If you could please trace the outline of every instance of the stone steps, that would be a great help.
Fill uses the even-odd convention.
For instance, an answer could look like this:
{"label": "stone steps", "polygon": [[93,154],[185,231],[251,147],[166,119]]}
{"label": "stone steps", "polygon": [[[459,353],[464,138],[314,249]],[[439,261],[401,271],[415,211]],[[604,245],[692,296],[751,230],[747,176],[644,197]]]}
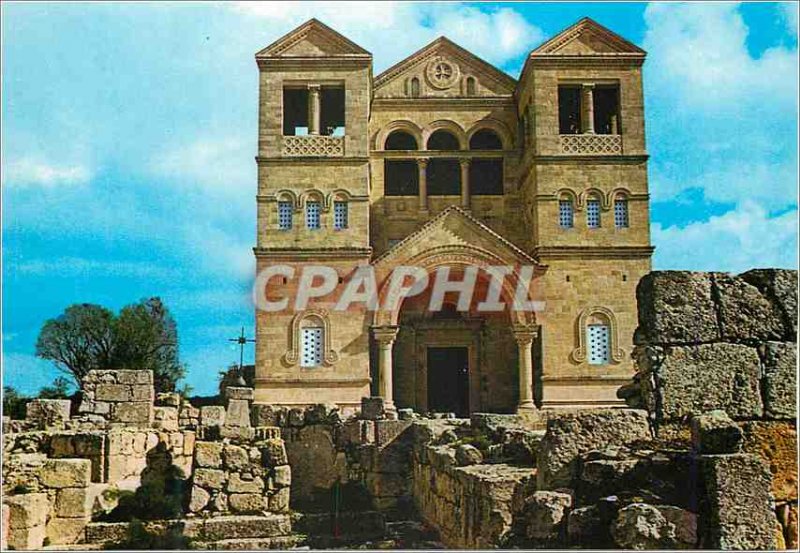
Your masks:
{"label": "stone steps", "polygon": [[305,535],[296,534],[285,536],[261,538],[237,538],[220,540],[208,542],[192,542],[193,549],[204,550],[289,550],[301,548],[304,546],[307,539]]}

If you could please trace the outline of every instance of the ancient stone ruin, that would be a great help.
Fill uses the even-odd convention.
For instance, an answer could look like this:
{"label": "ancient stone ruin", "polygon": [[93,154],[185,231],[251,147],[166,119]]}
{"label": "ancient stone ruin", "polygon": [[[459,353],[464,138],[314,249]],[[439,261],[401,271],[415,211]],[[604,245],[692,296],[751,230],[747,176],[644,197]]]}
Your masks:
{"label": "ancient stone ruin", "polygon": [[62,400],[32,400],[25,420],[3,420],[3,547],[18,549],[100,549],[110,547],[253,549],[307,547],[444,548],[797,549],[796,333],[796,271],[759,270],[736,276],[718,273],[653,272],[638,285],[639,319],[634,355],[639,372],[619,393],[629,408],[549,410],[513,415],[477,413],[464,420],[445,414],[420,415],[409,410],[386,414],[380,398],[365,398],[362,408],[351,413],[329,404],[292,408],[253,403],[253,389],[229,386],[217,405],[195,405],[175,394],[154,394],[150,372],[100,370],[87,375],[78,405]]}

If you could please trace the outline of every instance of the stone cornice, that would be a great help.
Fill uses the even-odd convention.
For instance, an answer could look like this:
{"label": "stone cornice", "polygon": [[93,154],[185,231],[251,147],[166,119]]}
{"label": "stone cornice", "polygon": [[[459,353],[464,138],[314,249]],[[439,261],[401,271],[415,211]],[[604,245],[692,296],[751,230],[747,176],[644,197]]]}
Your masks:
{"label": "stone cornice", "polygon": [[634,259],[649,259],[655,250],[654,246],[539,246],[533,249],[534,256],[544,261],[548,259],[606,259],[611,258]]}
{"label": "stone cornice", "polygon": [[[550,193],[543,193],[537,194],[533,197],[538,201],[559,201],[559,192],[565,189],[563,188],[556,192]],[[650,197],[649,193],[630,193],[626,192],[626,199],[632,200],[647,201]]]}
{"label": "stone cornice", "polygon": [[330,68],[337,69],[368,68],[371,64],[371,56],[357,55],[345,57],[329,57],[323,58],[310,56],[308,57],[263,57],[256,60],[258,66],[261,71],[306,71],[310,69],[318,70]]}
{"label": "stone cornice", "polygon": [[359,258],[367,260],[372,256],[372,247],[352,247],[330,248],[284,248],[262,247],[254,247],[253,250],[257,259],[281,260],[286,261],[318,261],[324,259],[348,259]]}
{"label": "stone cornice", "polygon": [[495,107],[504,107],[517,111],[513,95],[498,97],[458,97],[454,98],[432,97],[410,98],[373,98],[372,109],[376,111],[382,108],[400,108],[439,109],[470,110]]}
{"label": "stone cornice", "polygon": [[364,156],[354,157],[356,156],[346,157],[293,157],[271,156],[259,156],[255,157],[256,162],[259,166],[276,165],[291,165],[299,162],[306,163],[318,163],[328,165],[357,165],[369,162],[369,157]]}
{"label": "stone cornice", "polygon": [[372,379],[368,377],[348,377],[344,376],[338,377],[328,377],[324,376],[316,377],[310,373],[304,373],[303,378],[297,377],[285,377],[275,376],[255,378],[254,381],[258,384],[278,386],[285,385],[313,388],[321,385],[334,386],[347,386],[366,385],[372,382]]}
{"label": "stone cornice", "polygon": [[535,164],[584,164],[588,163],[601,164],[638,164],[646,162],[649,158],[648,154],[597,155],[581,155],[556,154],[552,155],[534,155],[532,159]]}

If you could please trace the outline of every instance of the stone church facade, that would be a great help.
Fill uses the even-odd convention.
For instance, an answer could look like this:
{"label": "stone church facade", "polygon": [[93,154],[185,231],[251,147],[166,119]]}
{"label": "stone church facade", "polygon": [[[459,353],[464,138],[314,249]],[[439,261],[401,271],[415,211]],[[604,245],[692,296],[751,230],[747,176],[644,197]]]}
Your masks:
{"label": "stone church facade", "polygon": [[[385,296],[388,276],[395,267],[413,265],[431,272],[449,266],[451,280],[464,279],[469,267],[534,266],[530,295],[543,302],[544,310],[481,313],[473,307],[462,311],[447,294],[441,311],[426,310],[430,289],[393,309],[362,305],[342,312],[334,309],[339,291],[312,300],[305,310],[256,311],[255,402],[295,406],[327,402],[355,408],[364,396],[382,396],[387,405],[419,411],[504,412],[553,407],[610,405],[618,402],[614,391],[634,373],[631,354],[637,318],[635,290],[638,279],[649,271],[651,255],[642,80],[643,50],[590,19],[583,19],[529,53],[518,81],[443,37],[374,77],[371,54],[317,20],[309,21],[258,53],[259,84],[257,272],[277,263],[299,269],[310,264],[333,267],[343,287],[359,267],[373,266],[380,298]],[[265,285],[268,298],[288,296],[303,285],[296,276],[271,278]],[[476,289],[488,290],[485,273],[480,273]]]}

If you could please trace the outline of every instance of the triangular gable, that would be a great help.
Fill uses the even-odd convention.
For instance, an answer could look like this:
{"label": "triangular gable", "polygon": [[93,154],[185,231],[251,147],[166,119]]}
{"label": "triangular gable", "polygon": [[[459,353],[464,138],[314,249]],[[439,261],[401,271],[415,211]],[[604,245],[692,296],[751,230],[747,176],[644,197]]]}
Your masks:
{"label": "triangular gable", "polygon": [[538,265],[537,261],[516,246],[462,209],[456,206],[450,206],[374,260],[373,265],[381,266],[402,264],[418,254],[427,250],[444,246],[470,246],[492,252],[508,264],[521,264]]}
{"label": "triangular gable", "polygon": [[646,52],[634,44],[589,18],[585,17],[570,27],[561,32],[531,52],[531,57],[567,56],[620,55],[631,55],[644,57]]}
{"label": "triangular gable", "polygon": [[[462,74],[469,74],[476,79],[483,89],[495,95],[512,95],[516,85],[516,80],[494,66],[453,42],[445,37],[440,37],[434,41],[383,72],[376,77],[374,83],[374,91],[377,97],[381,96],[380,90],[394,88],[391,84],[396,84],[397,80],[404,80],[406,75],[413,72],[424,77],[427,73],[427,66],[440,58],[454,63],[458,72]],[[434,85],[428,88],[434,91],[438,88]]]}
{"label": "triangular gable", "polygon": [[257,59],[265,58],[326,57],[371,57],[370,53],[331,28],[316,19],[311,19],[255,54]]}

